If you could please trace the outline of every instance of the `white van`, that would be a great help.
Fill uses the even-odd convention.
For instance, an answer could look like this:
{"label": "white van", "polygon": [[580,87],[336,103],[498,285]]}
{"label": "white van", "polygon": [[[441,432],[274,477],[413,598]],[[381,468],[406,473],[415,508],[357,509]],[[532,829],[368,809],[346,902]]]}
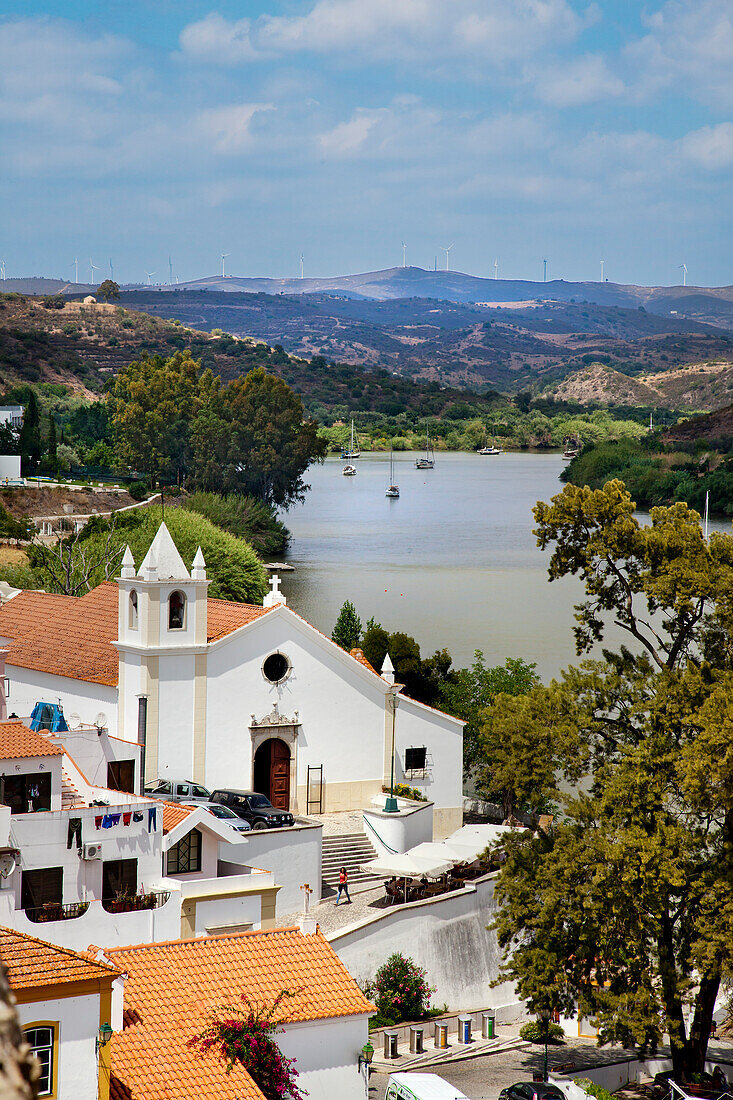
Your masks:
{"label": "white van", "polygon": [[436,1074],[428,1073],[395,1073],[390,1075],[384,1100],[467,1100],[465,1094]]}

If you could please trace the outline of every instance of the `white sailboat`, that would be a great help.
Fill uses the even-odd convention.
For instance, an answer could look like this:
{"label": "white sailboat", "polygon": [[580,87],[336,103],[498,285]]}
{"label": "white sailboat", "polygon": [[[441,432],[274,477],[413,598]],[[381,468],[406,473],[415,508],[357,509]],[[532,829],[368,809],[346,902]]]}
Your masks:
{"label": "white sailboat", "polygon": [[386,491],[385,495],[390,498],[399,498],[400,494],[399,486],[394,482],[393,455],[393,451],[391,446],[390,451],[390,483]]}
{"label": "white sailboat", "polygon": [[483,446],[479,449],[477,453],[484,456],[489,456],[500,455],[504,453],[502,449],[497,447],[493,442],[491,446],[486,445],[486,441]]}
{"label": "white sailboat", "polygon": [[424,470],[433,469],[435,465],[434,449],[431,446],[429,436],[429,428],[426,427],[426,449],[424,457],[419,457],[415,462],[415,466],[417,469]]}
{"label": "white sailboat", "polygon": [[341,458],[348,460],[354,459],[360,457],[360,452],[358,448],[358,439],[355,446],[354,422],[352,417],[351,424],[351,441],[349,450],[345,452],[342,448]]}
{"label": "white sailboat", "polygon": [[[346,458],[350,459],[354,457],[358,457],[358,452],[354,453],[354,426],[352,418],[351,427],[351,444],[350,451],[342,454],[342,458]],[[349,461],[344,466],[341,473],[345,476],[356,476],[357,470],[353,463]]]}

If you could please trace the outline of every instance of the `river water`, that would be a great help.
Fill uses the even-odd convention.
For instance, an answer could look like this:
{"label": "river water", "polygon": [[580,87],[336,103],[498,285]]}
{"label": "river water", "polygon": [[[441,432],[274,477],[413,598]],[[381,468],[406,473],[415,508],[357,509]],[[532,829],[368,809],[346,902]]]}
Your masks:
{"label": "river water", "polygon": [[[359,473],[350,479],[342,475],[343,462],[334,456],[307,472],[311,489],[304,502],[282,515],[293,536],[288,560],[297,570],[283,575],[282,587],[291,607],[329,636],[343,601],[351,599],[364,623],[371,615],[390,631],[402,630],[418,639],[423,657],[446,646],[458,667],[470,663],[475,649],[482,649],[489,664],[502,664],[506,657],[520,657],[537,664],[537,672],[545,682],[575,660],[573,605],[583,598],[582,586],[574,577],[548,582],[549,551],[539,551],[533,533],[532,506],[562,490],[559,475],[565,463],[560,454],[509,453],[497,456],[439,452],[433,471],[415,470],[415,453],[405,452],[394,455],[395,477],[402,494],[397,500],[384,497],[389,478],[389,454],[368,453],[355,462]],[[627,635],[611,627],[604,644],[630,643]],[[730,523],[714,522],[710,527],[730,531]]]}
{"label": "river water", "polygon": [[311,489],[304,502],[282,516],[294,536],[288,560],[297,570],[284,575],[282,587],[290,606],[329,636],[342,603],[350,598],[364,622],[372,615],[389,631],[402,630],[418,639],[423,657],[447,646],[457,666],[470,663],[475,649],[482,649],[489,664],[502,663],[507,656],[536,662],[539,675],[546,681],[574,658],[572,604],[582,596],[575,579],[547,582],[548,553],[539,551],[533,533],[532,506],[540,499],[547,500],[563,487],[558,478],[565,462],[560,455],[513,453],[495,456],[439,452],[434,470],[416,471],[414,452],[395,454],[395,477],[402,493],[397,501],[384,496],[389,479],[389,456],[382,453],[365,454],[356,462],[358,474],[350,479],[341,474],[343,462],[334,456],[307,472]]}

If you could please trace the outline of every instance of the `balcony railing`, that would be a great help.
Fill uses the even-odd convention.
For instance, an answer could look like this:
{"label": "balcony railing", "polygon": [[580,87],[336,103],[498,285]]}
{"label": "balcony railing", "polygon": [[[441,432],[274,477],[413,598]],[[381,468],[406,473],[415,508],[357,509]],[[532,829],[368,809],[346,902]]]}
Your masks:
{"label": "balcony railing", "polygon": [[74,919],[80,917],[86,913],[89,907],[89,901],[64,904],[52,902],[39,907],[27,908],[24,911],[28,919],[35,923],[44,923]]}
{"label": "balcony railing", "polygon": [[170,897],[170,891],[153,890],[142,893],[134,894],[121,894],[112,899],[103,899],[102,906],[108,913],[121,913],[156,909],[166,904]]}

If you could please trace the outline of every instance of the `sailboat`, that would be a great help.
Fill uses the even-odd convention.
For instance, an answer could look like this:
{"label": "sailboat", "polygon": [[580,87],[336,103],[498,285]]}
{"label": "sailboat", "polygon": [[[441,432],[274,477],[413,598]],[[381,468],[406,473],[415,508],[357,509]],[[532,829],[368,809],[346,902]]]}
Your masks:
{"label": "sailboat", "polygon": [[433,469],[435,465],[434,450],[431,446],[429,436],[429,428],[426,428],[426,449],[424,457],[419,457],[415,462],[415,466],[417,469],[424,470]]}
{"label": "sailboat", "polygon": [[360,452],[358,449],[358,438],[355,446],[354,422],[352,418],[351,425],[351,440],[350,447],[348,451],[342,449],[341,458],[347,460],[355,459],[360,457]]}
{"label": "sailboat", "polygon": [[[358,457],[359,452],[354,452],[354,426],[352,418],[351,427],[351,443],[350,452],[342,452],[342,458],[346,458],[350,459],[354,457]],[[344,466],[341,473],[345,476],[356,476],[357,470],[353,463],[349,461]]]}
{"label": "sailboat", "polygon": [[478,450],[478,454],[486,456],[489,455],[489,456],[500,455],[504,453],[502,449],[499,448],[492,444],[491,446],[484,446]]}
{"label": "sailboat", "polygon": [[400,492],[398,485],[394,481],[393,458],[392,446],[390,449],[390,483],[386,491],[385,496],[392,498],[399,498]]}

